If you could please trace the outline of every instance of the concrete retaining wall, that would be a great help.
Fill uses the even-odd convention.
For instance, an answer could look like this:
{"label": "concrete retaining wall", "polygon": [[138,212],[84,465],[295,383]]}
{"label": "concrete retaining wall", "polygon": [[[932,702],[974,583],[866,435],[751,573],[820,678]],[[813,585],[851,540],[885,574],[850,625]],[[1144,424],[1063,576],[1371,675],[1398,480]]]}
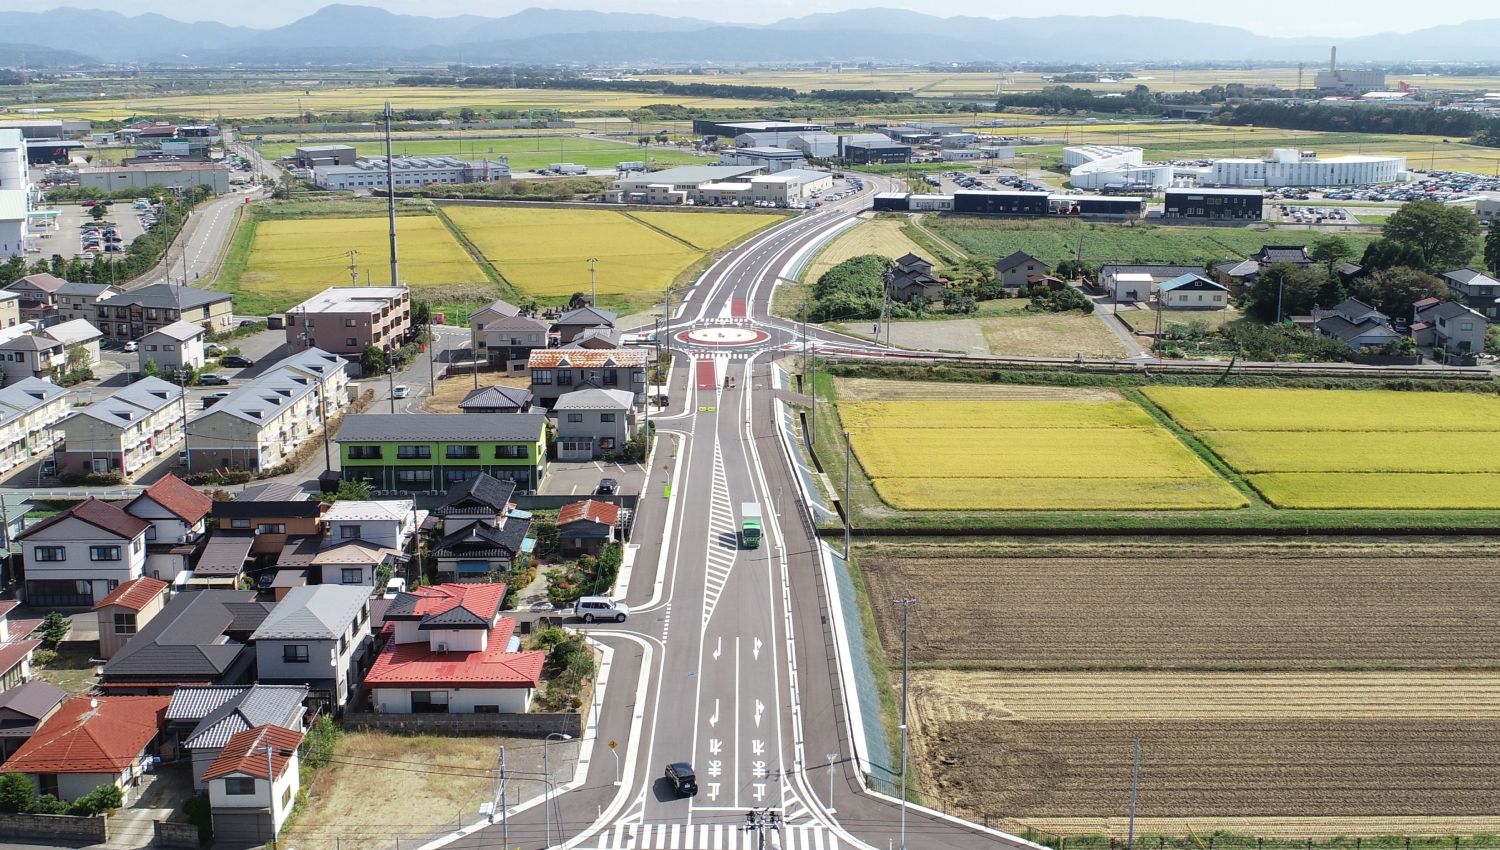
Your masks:
{"label": "concrete retaining wall", "polygon": [[108,824],[106,816],[82,817],[59,815],[0,814],[0,836],[4,836],[6,840],[25,839],[34,839],[41,843],[95,844],[107,841],[109,836]]}
{"label": "concrete retaining wall", "polygon": [[580,738],[582,731],[582,719],[580,713],[496,714],[393,714],[348,711],[344,716],[344,725],[348,728],[374,729],[389,732],[417,732],[456,735],[484,735],[503,734],[538,738],[555,732]]}
{"label": "concrete retaining wall", "polygon": [[179,850],[196,850],[200,845],[198,825],[194,824],[162,821],[153,821],[153,845],[158,847],[175,848]]}

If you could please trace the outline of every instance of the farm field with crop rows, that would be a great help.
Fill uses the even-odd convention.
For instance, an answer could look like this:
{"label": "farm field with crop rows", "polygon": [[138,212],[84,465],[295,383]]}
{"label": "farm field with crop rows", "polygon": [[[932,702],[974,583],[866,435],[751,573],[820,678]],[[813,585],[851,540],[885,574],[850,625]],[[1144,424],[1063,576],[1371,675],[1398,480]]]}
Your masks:
{"label": "farm field with crop rows", "polygon": [[1500,508],[1500,464],[1491,460],[1500,444],[1500,398],[1489,395],[1359,391],[1150,387],[1143,394],[1198,437],[1274,505],[1284,508],[1376,508],[1395,509]]}
{"label": "farm field with crop rows", "polygon": [[[595,168],[613,168],[623,161],[645,161],[649,159],[665,164],[705,163],[709,161],[690,152],[655,145],[648,149],[634,145],[576,136],[562,136],[519,138],[478,138],[468,135],[457,138],[395,139],[392,151],[398,156],[453,156],[467,161],[505,156],[513,172],[523,172],[561,162],[569,162]],[[326,144],[350,144],[363,156],[384,156],[384,141],[368,137],[362,141],[342,141],[335,137],[315,142],[277,142],[263,144],[259,149],[262,156],[273,159],[292,156],[299,145]]]}
{"label": "farm field with crop rows", "polygon": [[742,213],[650,212],[631,212],[631,217],[704,250],[714,250],[737,242],[754,233],[783,221],[785,216],[764,214]]}
{"label": "farm field with crop rows", "polygon": [[1088,400],[1010,400],[841,402],[838,408],[860,463],[884,501],[903,509],[1232,508],[1246,504],[1244,498],[1135,404],[1117,397]]}

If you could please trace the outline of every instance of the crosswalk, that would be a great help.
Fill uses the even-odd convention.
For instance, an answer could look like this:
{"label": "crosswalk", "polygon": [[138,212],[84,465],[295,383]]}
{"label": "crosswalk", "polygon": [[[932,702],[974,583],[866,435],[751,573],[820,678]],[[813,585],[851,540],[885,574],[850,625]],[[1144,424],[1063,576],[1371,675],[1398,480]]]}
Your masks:
{"label": "crosswalk", "polygon": [[[597,844],[589,845],[598,850],[757,850],[759,845],[756,833],[742,829],[740,824],[622,824],[600,833]],[[836,850],[841,846],[838,837],[826,826],[818,823],[783,827],[767,836],[766,846],[783,850]]]}
{"label": "crosswalk", "polygon": [[689,348],[684,350],[695,360],[708,359],[731,360],[746,360],[758,352],[753,350],[727,351],[702,348]]}

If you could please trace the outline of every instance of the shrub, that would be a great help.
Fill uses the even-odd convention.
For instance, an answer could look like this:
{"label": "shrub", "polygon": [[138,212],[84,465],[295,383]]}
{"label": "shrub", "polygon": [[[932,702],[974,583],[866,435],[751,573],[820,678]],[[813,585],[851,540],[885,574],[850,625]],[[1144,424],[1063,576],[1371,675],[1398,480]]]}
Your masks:
{"label": "shrub", "polygon": [[1036,312],[1093,312],[1094,303],[1076,289],[1066,286],[1055,290],[1048,290],[1033,294],[1027,309]]}
{"label": "shrub", "polygon": [[50,794],[44,794],[37,797],[29,810],[30,814],[41,814],[60,815],[67,814],[69,804]]}
{"label": "shrub", "polygon": [[313,769],[321,768],[330,762],[338,741],[343,733],[326,714],[317,720],[307,734],[303,742],[301,755],[302,763]]}
{"label": "shrub", "polygon": [[24,813],[31,811],[36,799],[36,788],[30,777],[24,774],[9,772],[0,775],[0,812],[9,814]]}
{"label": "shrub", "polygon": [[70,473],[62,476],[62,482],[68,486],[115,486],[123,483],[123,478],[118,472],[90,472],[88,473]]}
{"label": "shrub", "polygon": [[207,844],[212,840],[213,835],[211,806],[207,793],[201,793],[184,801],[183,808],[184,817],[191,823],[197,826],[198,830],[200,843]]}
{"label": "shrub", "polygon": [[123,803],[123,793],[119,787],[112,784],[98,786],[93,790],[75,800],[68,808],[67,813],[76,816],[94,816],[120,807]]}
{"label": "shrub", "polygon": [[215,485],[230,485],[247,483],[255,477],[251,471],[237,469],[230,470],[214,470],[190,473],[182,477],[185,482],[194,486]]}

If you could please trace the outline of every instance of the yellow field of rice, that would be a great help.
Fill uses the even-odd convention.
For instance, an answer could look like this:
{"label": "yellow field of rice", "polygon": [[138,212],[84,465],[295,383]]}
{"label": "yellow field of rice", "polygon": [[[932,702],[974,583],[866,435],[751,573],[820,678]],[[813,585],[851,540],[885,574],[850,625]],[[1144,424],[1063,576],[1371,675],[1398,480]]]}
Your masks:
{"label": "yellow field of rice", "polygon": [[1500,397],[1470,393],[1151,387],[1144,394],[1195,435],[1252,484],[1266,500],[1279,507],[1317,509],[1500,509],[1500,462],[1494,449],[1500,448]]}
{"label": "yellow field of rice", "polygon": [[839,412],[862,468],[883,500],[898,509],[1006,510],[1237,508],[1247,504],[1244,498],[1135,404],[1118,397],[1089,400],[965,398],[967,388],[955,384],[947,401],[841,401]]}
{"label": "yellow field of rice", "polygon": [[[355,262],[363,284],[367,270],[372,284],[389,285],[388,226],[385,218],[322,218],[258,221],[246,266],[239,283],[241,289],[268,296],[304,296],[331,286],[349,284],[350,249],[358,252]],[[450,285],[490,285],[481,270],[439,219],[433,216],[398,216],[396,220],[403,281],[416,288]]]}
{"label": "yellow field of rice", "polygon": [[749,235],[783,221],[785,217],[763,214],[733,213],[663,212],[638,212],[629,214],[634,218],[666,232],[675,237],[707,251],[738,242]]}

